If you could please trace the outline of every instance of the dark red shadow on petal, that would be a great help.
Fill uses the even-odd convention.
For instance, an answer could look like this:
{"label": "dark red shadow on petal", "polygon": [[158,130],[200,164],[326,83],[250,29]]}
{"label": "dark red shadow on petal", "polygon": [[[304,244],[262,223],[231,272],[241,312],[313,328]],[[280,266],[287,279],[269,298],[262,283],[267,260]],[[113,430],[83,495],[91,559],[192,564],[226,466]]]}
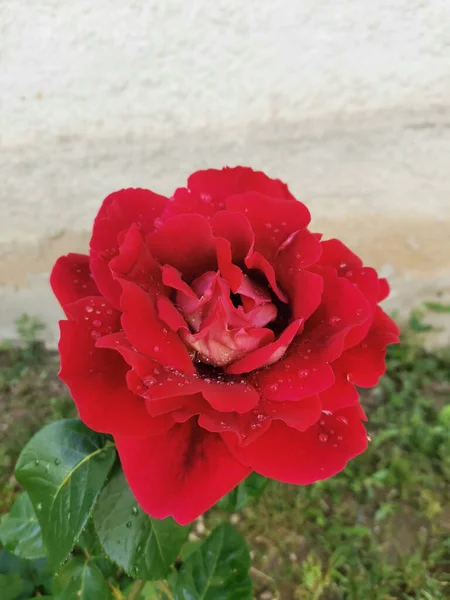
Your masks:
{"label": "dark red shadow on petal", "polygon": [[180,524],[187,524],[203,513],[250,474],[251,469],[243,466],[230,453],[219,435],[207,431],[198,426],[194,418],[183,424],[176,424],[169,433],[146,439],[139,439],[130,437],[114,436],[126,478],[140,506],[150,515],[159,519],[171,516]]}

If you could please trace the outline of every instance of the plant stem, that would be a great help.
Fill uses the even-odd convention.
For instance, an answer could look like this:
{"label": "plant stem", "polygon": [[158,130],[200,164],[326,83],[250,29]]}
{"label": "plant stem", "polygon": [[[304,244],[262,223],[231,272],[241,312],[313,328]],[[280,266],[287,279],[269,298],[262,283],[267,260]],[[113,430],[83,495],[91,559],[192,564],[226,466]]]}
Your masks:
{"label": "plant stem", "polygon": [[131,588],[130,592],[128,595],[127,600],[136,600],[140,592],[144,586],[146,581],[142,580],[136,580]]}
{"label": "plant stem", "polygon": [[161,580],[157,582],[157,584],[158,588],[166,595],[169,600],[174,600],[174,598],[168,585],[165,581]]}

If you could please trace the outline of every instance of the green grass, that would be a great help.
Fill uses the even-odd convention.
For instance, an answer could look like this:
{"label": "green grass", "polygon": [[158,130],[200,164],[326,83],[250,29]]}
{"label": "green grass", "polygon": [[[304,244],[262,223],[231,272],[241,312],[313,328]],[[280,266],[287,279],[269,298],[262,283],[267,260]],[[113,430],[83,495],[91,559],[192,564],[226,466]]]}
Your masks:
{"label": "green grass", "polygon": [[[306,487],[291,486],[270,482],[257,504],[249,505],[231,519],[251,545],[256,598],[290,600],[388,600],[392,599],[443,600],[450,596],[450,349],[432,353],[423,350],[420,331],[427,330],[416,314],[409,324],[417,331],[404,336],[403,343],[390,349],[387,374],[377,388],[363,393],[362,401],[369,418],[369,430],[373,437],[367,452],[350,463],[343,473],[330,480]],[[21,322],[22,344],[18,347],[7,344],[0,347],[0,514],[8,510],[18,489],[12,473],[18,453],[34,431],[47,422],[73,414],[74,410],[64,387],[57,379],[58,360],[54,353],[48,352],[36,340],[36,324],[29,320]],[[199,530],[200,536],[208,532],[226,514],[214,508],[207,515]]]}

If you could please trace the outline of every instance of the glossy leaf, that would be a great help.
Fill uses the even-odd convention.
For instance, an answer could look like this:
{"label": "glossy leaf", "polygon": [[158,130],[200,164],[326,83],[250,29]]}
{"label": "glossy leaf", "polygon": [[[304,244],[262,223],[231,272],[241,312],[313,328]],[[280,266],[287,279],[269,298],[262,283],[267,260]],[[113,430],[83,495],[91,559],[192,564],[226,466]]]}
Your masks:
{"label": "glossy leaf", "polygon": [[10,512],[2,517],[0,525],[0,541],[7,550],[20,557],[31,560],[43,557],[45,556],[45,551],[43,546],[40,526],[28,494],[23,493],[16,500]]}
{"label": "glossy leaf", "polygon": [[189,533],[189,528],[178,525],[171,517],[163,520],[153,519],[141,510],[132,494],[121,470],[117,469],[102,492],[94,511],[94,523],[100,542],[108,556],[128,573],[134,577],[142,579],[160,579],[165,577],[169,571]]}
{"label": "glossy leaf", "polygon": [[75,558],[66,563],[55,578],[53,584],[53,594],[60,600],[111,600],[112,596],[111,592],[101,572],[95,564],[91,561],[87,561],[80,558]]}
{"label": "glossy leaf", "polygon": [[252,583],[248,574],[250,567],[250,558],[248,548],[243,538],[229,524],[224,524],[216,528],[213,532],[201,545],[198,550],[191,554],[184,563],[178,574],[174,591],[175,600],[250,600],[252,596]]}
{"label": "glossy leaf", "polygon": [[235,512],[240,510],[248,504],[249,502],[257,500],[258,498],[264,490],[269,480],[257,473],[253,472],[242,482],[220,500],[216,505],[220,509],[230,512]]}
{"label": "glossy leaf", "polygon": [[19,458],[15,472],[18,480],[28,492],[42,530],[42,536],[51,567],[56,570],[70,552],[89,518],[97,498],[115,459],[115,450],[113,444],[104,436],[89,429],[78,419],[67,419],[50,424],[36,434],[24,448]]}

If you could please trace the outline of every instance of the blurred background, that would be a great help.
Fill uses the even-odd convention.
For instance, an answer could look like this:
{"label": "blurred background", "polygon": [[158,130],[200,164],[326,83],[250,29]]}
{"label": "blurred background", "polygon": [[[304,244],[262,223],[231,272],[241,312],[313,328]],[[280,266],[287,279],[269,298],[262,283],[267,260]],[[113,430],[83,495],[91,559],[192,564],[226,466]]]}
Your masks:
{"label": "blurred background", "polygon": [[[23,446],[44,423],[76,415],[66,387],[57,379],[59,359],[54,351],[60,310],[49,289],[48,274],[57,256],[72,251],[87,252],[92,221],[104,197],[114,190],[138,185],[169,196],[196,169],[243,164],[286,181],[295,195],[312,209],[312,229],[343,240],[391,282],[392,292],[384,307],[403,323],[402,344],[389,351],[387,374],[375,389],[360,391],[372,440],[367,451],[333,479],[302,488],[269,482],[258,503],[256,499],[263,487],[232,493],[194,525],[194,534],[202,539],[225,514],[250,543],[255,598],[261,600],[450,600],[450,0],[189,0],[76,0],[0,0],[0,515],[9,511],[22,490],[14,478],[14,465]],[[0,600],[50,599],[55,583],[43,560],[26,560],[13,555],[14,544],[0,545]],[[122,598],[128,598],[129,579],[110,562],[98,564],[109,583],[120,587]],[[138,600],[168,600],[151,585]]]}
{"label": "blurred background", "polygon": [[245,164],[287,181],[297,197],[310,205],[314,229],[341,238],[390,279],[394,290],[387,306],[406,313],[419,301],[450,293],[450,5],[447,0],[381,0],[375,4],[352,0],[263,0],[250,2],[191,0],[78,1],[61,4],[58,0],[0,1],[0,334],[13,335],[13,322],[24,310],[40,317],[47,325],[47,338],[54,342],[59,310],[48,288],[48,273],[56,257],[69,251],[87,251],[92,220],[104,196],[121,187],[142,186],[169,195],[196,169]]}

